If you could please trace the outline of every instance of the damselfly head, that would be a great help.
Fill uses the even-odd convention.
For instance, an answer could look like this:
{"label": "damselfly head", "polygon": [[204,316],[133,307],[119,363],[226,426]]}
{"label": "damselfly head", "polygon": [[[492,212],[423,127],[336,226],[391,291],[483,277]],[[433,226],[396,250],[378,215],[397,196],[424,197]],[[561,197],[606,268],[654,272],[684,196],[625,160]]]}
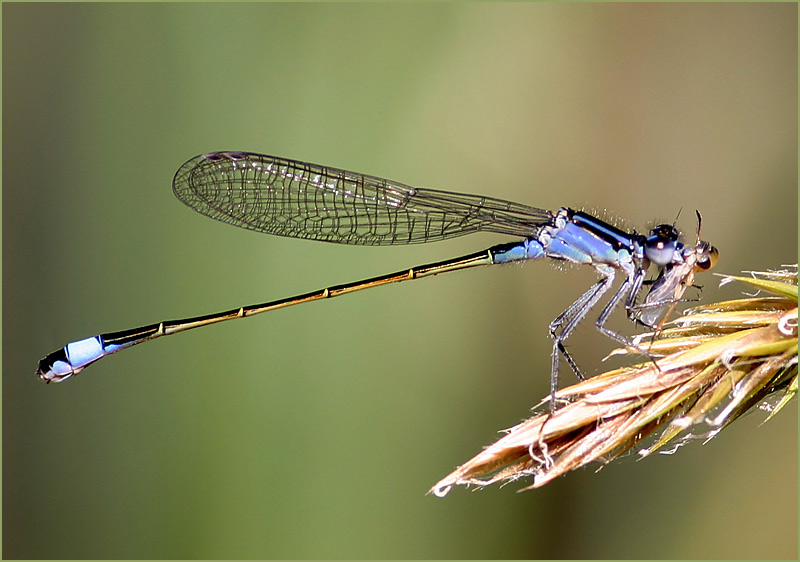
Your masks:
{"label": "damselfly head", "polygon": [[668,265],[673,262],[676,248],[678,247],[679,232],[674,225],[662,224],[653,228],[645,239],[644,248],[646,258],[651,262],[659,267]]}
{"label": "damselfly head", "polygon": [[[644,302],[640,307],[638,318],[647,325],[660,328],[676,305],[681,300],[686,288],[693,285],[695,273],[706,271],[714,267],[718,258],[718,250],[711,244],[700,239],[702,220],[701,214],[697,212],[698,224],[696,241],[694,246],[682,246],[676,241],[678,251],[675,256],[677,261],[663,264],[659,277],[652,286]],[[674,227],[667,225],[660,225],[652,230],[648,242],[659,229],[671,229],[677,233]],[[653,263],[660,265],[657,261],[653,260],[647,252],[646,244],[646,254]]]}

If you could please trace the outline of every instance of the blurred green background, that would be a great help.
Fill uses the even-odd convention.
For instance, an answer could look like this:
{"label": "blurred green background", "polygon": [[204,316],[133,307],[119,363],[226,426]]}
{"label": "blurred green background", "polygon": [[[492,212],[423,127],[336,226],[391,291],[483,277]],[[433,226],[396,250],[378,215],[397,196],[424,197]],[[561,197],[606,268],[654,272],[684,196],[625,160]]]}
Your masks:
{"label": "blurred green background", "polygon": [[[720,272],[773,268],[797,260],[797,6],[793,4],[159,4],[3,4],[3,552],[4,558],[794,558],[797,553],[797,406],[762,426],[763,414],[748,415],[705,445],[696,440],[675,453],[573,473],[539,491],[517,494],[515,485],[473,492],[455,488],[445,500],[425,494],[431,485],[524,417],[547,391],[550,347],[545,326],[595,278],[591,270],[559,270],[545,263],[482,269],[379,289],[167,338],[108,358],[63,385],[43,385],[32,374],[40,357],[70,341],[103,332],[274,299],[482,249],[504,238],[483,234],[424,246],[385,248],[345,247],[259,235],[208,220],[182,206],[171,194],[171,175],[186,159],[209,150],[250,150],[347,168],[419,186],[491,195],[551,209],[565,205],[608,213],[639,229],[680,216],[679,226],[694,237],[694,208],[704,213],[703,235],[721,249]],[[614,346],[586,323],[571,343],[578,359],[591,372],[611,366],[597,361]],[[738,295],[709,275],[702,278],[705,300]]]}

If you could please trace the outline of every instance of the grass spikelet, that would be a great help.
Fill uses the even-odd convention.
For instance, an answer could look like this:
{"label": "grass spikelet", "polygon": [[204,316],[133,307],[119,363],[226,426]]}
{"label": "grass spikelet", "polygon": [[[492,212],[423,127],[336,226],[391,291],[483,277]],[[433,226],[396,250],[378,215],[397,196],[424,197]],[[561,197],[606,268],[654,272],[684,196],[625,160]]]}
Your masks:
{"label": "grass spikelet", "polygon": [[[556,397],[563,405],[551,414],[547,406],[549,396],[540,403],[531,418],[506,431],[506,435],[438,482],[430,491],[441,498],[455,485],[484,486],[532,477],[534,482],[523,490],[540,487],[565,473],[593,462],[607,464],[654,435],[654,439],[637,453],[643,458],[669,444],[674,447],[691,438],[709,439],[743,414],[760,405],[770,394],[779,397],[766,419],[776,415],[798,392],[798,306],[797,265],[789,269],[772,272],[751,272],[752,277],[722,275],[721,285],[734,282],[748,284],[755,294],[743,298],[694,307],[659,332],[640,335],[633,343],[649,352],[654,360],[609,371],[556,392]],[[636,354],[634,350],[620,349],[611,354]]]}

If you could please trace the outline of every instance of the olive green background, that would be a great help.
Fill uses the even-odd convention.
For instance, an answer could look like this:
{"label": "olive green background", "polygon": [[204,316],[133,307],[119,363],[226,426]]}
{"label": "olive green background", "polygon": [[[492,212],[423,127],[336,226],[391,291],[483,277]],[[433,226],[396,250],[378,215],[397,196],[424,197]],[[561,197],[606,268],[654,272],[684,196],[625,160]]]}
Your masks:
{"label": "olive green background", "polygon": [[[259,235],[208,220],[182,206],[170,193],[171,174],[190,156],[214,150],[250,150],[347,168],[415,185],[490,195],[552,209],[563,205],[603,212],[638,230],[676,219],[692,240],[695,208],[704,213],[703,236],[721,249],[720,272],[777,267],[797,260],[797,8],[795,4],[143,4],[133,5],[3,4],[3,554],[5,558],[418,558],[791,558],[797,555],[797,411],[794,405],[763,426],[764,412],[743,418],[706,445],[694,440],[671,455],[622,459],[601,471],[579,470],[535,492],[514,493],[523,483],[473,492],[456,488],[443,500],[425,493],[435,482],[524,417],[547,391],[550,347],[545,326],[595,279],[591,270],[555,268],[546,263],[487,268],[388,287],[166,338],[107,358],[62,385],[44,385],[32,374],[40,357],[72,340],[108,331],[270,300],[482,249],[504,238],[487,234],[413,247],[358,248]],[[613,346],[586,321],[570,346],[589,373],[612,365],[598,362]],[[734,297],[739,291],[705,274],[703,299]],[[636,329],[620,318],[616,325],[630,334]]]}

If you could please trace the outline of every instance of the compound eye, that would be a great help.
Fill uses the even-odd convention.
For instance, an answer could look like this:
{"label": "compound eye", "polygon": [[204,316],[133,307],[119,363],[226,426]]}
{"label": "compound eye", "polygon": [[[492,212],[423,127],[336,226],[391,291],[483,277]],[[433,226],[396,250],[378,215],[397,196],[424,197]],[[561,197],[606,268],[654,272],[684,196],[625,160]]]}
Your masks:
{"label": "compound eye", "polygon": [[718,259],[718,250],[713,246],[707,243],[703,243],[702,253],[698,257],[696,261],[696,269],[701,270],[707,270],[714,267]]}
{"label": "compound eye", "polygon": [[678,234],[674,227],[670,225],[659,225],[653,229],[645,241],[645,255],[650,261],[658,266],[664,266],[672,262],[677,245]]}

